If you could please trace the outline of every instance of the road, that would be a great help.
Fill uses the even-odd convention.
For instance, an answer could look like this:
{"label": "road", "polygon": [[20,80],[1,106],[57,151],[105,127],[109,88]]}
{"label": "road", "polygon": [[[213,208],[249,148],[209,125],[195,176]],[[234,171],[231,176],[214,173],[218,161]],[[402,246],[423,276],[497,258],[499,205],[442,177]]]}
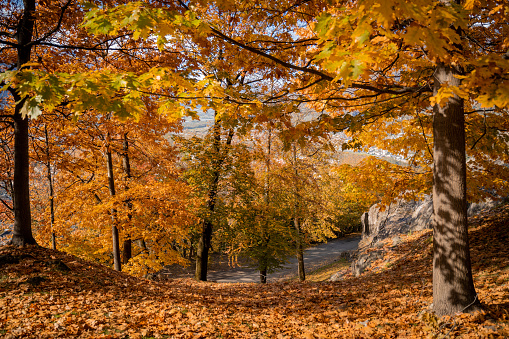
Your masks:
{"label": "road", "polygon": [[[310,272],[339,258],[341,252],[357,249],[361,236],[346,237],[348,238],[335,239],[308,249],[304,253],[304,260],[306,272]],[[215,281],[219,283],[255,283],[259,282],[259,272],[249,267],[240,267],[221,272],[215,271],[209,271],[208,276],[208,281]],[[293,257],[285,264],[281,270],[268,275],[267,282],[274,282],[294,276],[297,276],[297,259]]]}

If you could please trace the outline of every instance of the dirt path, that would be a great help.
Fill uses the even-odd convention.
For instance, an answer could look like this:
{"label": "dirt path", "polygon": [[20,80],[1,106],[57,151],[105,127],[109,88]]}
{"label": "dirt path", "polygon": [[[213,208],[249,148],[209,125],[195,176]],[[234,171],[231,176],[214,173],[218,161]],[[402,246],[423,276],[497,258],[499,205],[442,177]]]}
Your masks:
{"label": "dirt path", "polygon": [[[309,272],[330,263],[339,258],[342,252],[356,249],[361,238],[360,236],[353,236],[345,238],[331,240],[327,243],[321,244],[306,250],[304,254],[305,269]],[[208,275],[208,280],[223,283],[230,283],[234,282],[239,283],[255,283],[259,282],[259,275],[258,271],[247,266],[243,267],[231,268],[225,271],[217,271],[211,270]],[[297,259],[293,256],[289,262],[280,270],[274,273],[268,275],[267,282],[273,282],[297,276]]]}

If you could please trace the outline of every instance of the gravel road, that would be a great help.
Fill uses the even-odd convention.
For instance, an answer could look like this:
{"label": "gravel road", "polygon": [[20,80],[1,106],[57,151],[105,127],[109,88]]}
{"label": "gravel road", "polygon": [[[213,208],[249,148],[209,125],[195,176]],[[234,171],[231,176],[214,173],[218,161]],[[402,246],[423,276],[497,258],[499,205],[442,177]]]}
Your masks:
{"label": "gravel road", "polygon": [[[304,255],[305,268],[308,273],[320,267],[332,262],[340,257],[341,252],[357,249],[361,236],[352,236],[347,238],[335,239],[330,241],[305,250]],[[249,267],[240,267],[223,272],[213,271],[209,271],[208,276],[208,281],[215,281],[219,283],[255,283],[259,282],[259,272]],[[268,275],[267,282],[275,282],[282,279],[286,279],[297,275],[297,259],[293,256],[286,265],[280,270]]]}

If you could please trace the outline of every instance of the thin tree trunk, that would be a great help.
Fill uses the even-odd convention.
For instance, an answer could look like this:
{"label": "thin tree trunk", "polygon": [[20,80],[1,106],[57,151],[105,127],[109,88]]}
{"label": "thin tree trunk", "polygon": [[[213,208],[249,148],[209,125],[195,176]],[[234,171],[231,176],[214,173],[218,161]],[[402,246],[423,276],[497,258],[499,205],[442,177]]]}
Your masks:
{"label": "thin tree trunk", "polygon": [[[443,108],[436,104],[434,108],[433,133],[434,137],[433,204],[434,211],[433,258],[433,309],[439,316],[452,314],[477,308],[479,304],[472,277],[469,247],[467,215],[466,177],[465,134],[463,100],[454,95]],[[454,76],[460,74],[459,70],[439,63],[435,73],[434,93],[436,94],[442,85],[446,83],[453,86],[459,85],[461,81]]]}
{"label": "thin tree trunk", "polygon": [[305,270],[304,263],[303,250],[301,230],[299,214],[300,206],[300,197],[297,186],[298,174],[296,145],[293,143],[293,160],[295,180],[295,189],[294,196],[295,200],[294,205],[294,217],[293,222],[296,233],[296,256],[298,260],[298,273],[300,281],[305,281]]}
{"label": "thin tree trunk", "polygon": [[[265,220],[263,220],[263,233],[262,235],[264,248],[262,250],[263,254],[261,260],[259,260],[260,274],[260,283],[265,284],[267,281],[267,276],[268,266],[267,259],[268,253],[267,255],[268,246],[270,239],[266,234],[268,229],[270,220],[268,215],[265,215]],[[265,196],[264,198],[267,209],[265,210],[269,211],[270,197],[270,184],[271,154],[271,130],[269,127],[268,134],[267,154],[266,163],[266,171],[265,192]]]}
{"label": "thin tree trunk", "polygon": [[[121,271],[120,249],[119,244],[119,234],[117,226],[116,211],[114,208],[111,212],[112,218],[112,242],[113,250],[114,270]],[[112,197],[116,195],[115,188],[115,183],[114,179],[113,170],[112,155],[110,147],[110,136],[108,132],[107,139],[106,152],[107,164],[107,168],[108,182],[109,192]]]}
{"label": "thin tree trunk", "polygon": [[49,136],[48,138],[47,126],[45,125],[46,156],[47,158],[46,162],[47,172],[47,176],[49,187],[49,194],[50,216],[50,225],[51,239],[52,249],[56,251],[56,238],[54,230],[55,215],[54,212],[54,190],[52,174],[51,170],[50,153]]}
{"label": "thin tree trunk", "polygon": [[[21,112],[23,106],[26,100],[20,97],[15,90],[11,88],[10,90],[16,104],[13,118],[14,122],[14,167],[13,190],[13,205],[14,217],[13,234],[10,244],[17,246],[21,246],[29,244],[37,244],[32,234],[29,188],[29,147],[28,128],[29,124],[28,117],[23,118]],[[31,45],[27,45],[32,39],[35,20],[35,0],[25,0],[23,15],[18,25],[17,36],[18,47],[17,48],[17,70],[21,69],[22,65],[30,61],[31,51]]]}
{"label": "thin tree trunk", "polygon": [[[125,189],[128,190],[129,180],[132,176],[131,174],[131,170],[129,154],[129,145],[127,135],[127,133],[124,133],[123,140],[123,154],[122,154],[124,174],[126,180]],[[123,243],[122,260],[123,264],[127,264],[132,257],[132,243],[131,236],[128,229],[125,229],[126,233],[125,238]],[[130,224],[132,217],[131,209],[132,211],[132,203],[128,199],[127,203],[128,209],[128,218]]]}
{"label": "thin tree trunk", "polygon": [[301,281],[305,281],[305,269],[304,265],[303,248],[302,244],[301,235],[300,221],[298,217],[296,217],[298,216],[294,217],[294,225],[296,232],[297,236],[296,243],[296,254],[298,261],[298,270],[299,280]]}

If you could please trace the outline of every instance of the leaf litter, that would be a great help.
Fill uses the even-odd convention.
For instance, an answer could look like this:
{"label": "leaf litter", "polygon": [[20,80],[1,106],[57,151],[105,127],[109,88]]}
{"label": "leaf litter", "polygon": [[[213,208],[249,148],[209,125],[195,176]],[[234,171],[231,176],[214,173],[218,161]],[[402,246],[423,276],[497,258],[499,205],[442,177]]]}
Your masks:
{"label": "leaf litter", "polygon": [[222,284],[184,279],[173,279],[157,282],[131,276],[94,263],[88,262],[65,253],[32,246],[21,248],[6,246],[0,248],[0,337],[7,338],[394,338],[501,338],[509,336],[509,206],[507,205],[470,219],[470,235],[472,264],[476,289],[485,309],[472,314],[458,314],[451,317],[438,318],[431,312],[432,294],[432,231],[424,231],[402,236],[402,242],[389,250],[360,277],[354,277],[347,271],[342,281],[317,283],[281,282],[266,284]]}

